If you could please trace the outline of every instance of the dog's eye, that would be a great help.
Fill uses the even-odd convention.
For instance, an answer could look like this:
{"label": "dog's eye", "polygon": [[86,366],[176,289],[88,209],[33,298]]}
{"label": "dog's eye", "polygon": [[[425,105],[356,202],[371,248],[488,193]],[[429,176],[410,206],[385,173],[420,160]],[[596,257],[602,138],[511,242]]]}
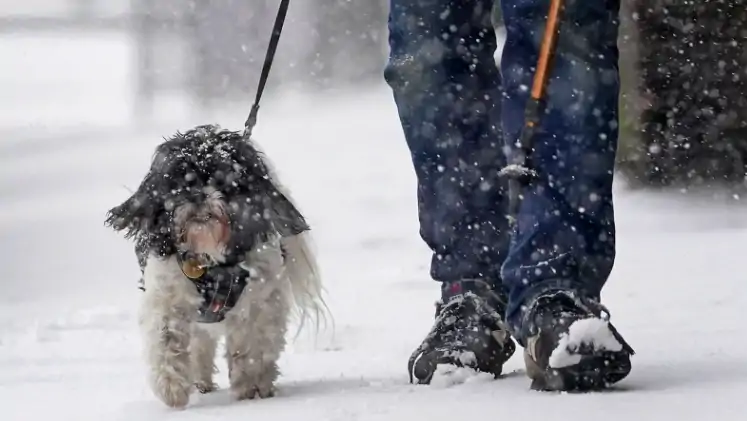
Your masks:
{"label": "dog's eye", "polygon": [[226,181],[226,176],[224,172],[220,171],[216,171],[212,176],[210,180],[210,184],[218,186],[224,185]]}

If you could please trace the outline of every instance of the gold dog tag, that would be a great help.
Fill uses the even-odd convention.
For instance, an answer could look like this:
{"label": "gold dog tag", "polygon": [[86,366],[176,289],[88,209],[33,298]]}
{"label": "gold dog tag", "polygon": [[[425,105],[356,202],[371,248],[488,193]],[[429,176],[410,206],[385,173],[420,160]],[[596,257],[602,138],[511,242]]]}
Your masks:
{"label": "gold dog tag", "polygon": [[196,279],[202,276],[206,272],[205,268],[201,266],[194,260],[190,260],[183,261],[182,266],[182,271],[188,278],[192,279]]}

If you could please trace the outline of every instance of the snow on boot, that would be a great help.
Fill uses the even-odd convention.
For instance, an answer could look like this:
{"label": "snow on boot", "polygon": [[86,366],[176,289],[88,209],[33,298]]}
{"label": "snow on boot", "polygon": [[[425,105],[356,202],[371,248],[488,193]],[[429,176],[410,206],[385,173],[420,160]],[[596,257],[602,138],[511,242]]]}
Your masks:
{"label": "snow on boot", "polygon": [[532,308],[529,319],[539,333],[528,338],[524,356],[528,376],[532,379],[531,389],[543,391],[586,391],[601,390],[618,382],[627,376],[631,370],[630,356],[634,354],[633,350],[609,322],[609,313],[601,304],[578,299],[567,293],[560,292],[538,298]]}
{"label": "snow on boot", "polygon": [[410,357],[408,368],[410,383],[415,376],[420,384],[429,384],[439,365],[471,368],[478,371],[492,374],[496,377],[500,375],[504,364],[515,352],[515,345],[504,323],[499,310],[490,305],[487,300],[470,290],[460,294],[449,297],[445,303],[438,302],[435,323],[426,338]]}

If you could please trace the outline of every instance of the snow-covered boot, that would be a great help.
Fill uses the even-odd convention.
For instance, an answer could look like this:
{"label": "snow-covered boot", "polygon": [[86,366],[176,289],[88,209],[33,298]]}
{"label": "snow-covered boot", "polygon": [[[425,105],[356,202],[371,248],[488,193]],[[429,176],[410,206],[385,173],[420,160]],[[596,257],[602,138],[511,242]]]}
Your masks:
{"label": "snow-covered boot", "polygon": [[527,339],[524,356],[528,376],[532,379],[531,389],[547,391],[585,391],[600,390],[620,381],[628,375],[631,370],[630,356],[635,352],[609,322],[609,312],[598,302],[579,298],[564,291],[540,297],[530,307],[527,321],[533,324],[535,334]]}
{"label": "snow-covered boot", "polygon": [[[415,376],[420,384],[430,384],[438,365],[449,365],[459,367],[466,367],[498,376],[502,373],[503,364],[515,353],[515,345],[503,321],[503,314],[505,306],[496,294],[487,290],[481,292],[473,288],[445,297],[445,301],[437,303],[435,322],[431,330],[423,342],[414,352],[409,361],[408,368],[411,384]],[[462,282],[450,285],[460,290]]]}

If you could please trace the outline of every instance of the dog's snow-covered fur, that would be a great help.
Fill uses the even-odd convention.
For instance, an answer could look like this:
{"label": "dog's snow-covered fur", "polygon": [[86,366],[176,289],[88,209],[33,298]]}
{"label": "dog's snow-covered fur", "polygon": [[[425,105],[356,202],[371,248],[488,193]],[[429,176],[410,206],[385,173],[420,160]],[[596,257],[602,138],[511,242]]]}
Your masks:
{"label": "dog's snow-covered fur", "polygon": [[[197,127],[185,133],[178,133],[157,147],[150,170],[133,196],[108,212],[106,224],[136,240],[144,293],[140,315],[151,389],[167,406],[185,407],[194,388],[204,393],[216,389],[213,377],[217,341],[224,336],[231,389],[237,399],[265,398],[273,395],[278,372],[277,361],[285,346],[286,331],[294,310],[298,310],[302,321],[307,318],[317,321],[325,312],[321,282],[309,241],[308,225],[254,143],[239,134],[209,125]],[[241,269],[247,283],[232,309],[218,323],[201,323],[197,316],[205,297],[185,274],[179,260],[180,253],[192,253],[205,266],[236,263]]]}

